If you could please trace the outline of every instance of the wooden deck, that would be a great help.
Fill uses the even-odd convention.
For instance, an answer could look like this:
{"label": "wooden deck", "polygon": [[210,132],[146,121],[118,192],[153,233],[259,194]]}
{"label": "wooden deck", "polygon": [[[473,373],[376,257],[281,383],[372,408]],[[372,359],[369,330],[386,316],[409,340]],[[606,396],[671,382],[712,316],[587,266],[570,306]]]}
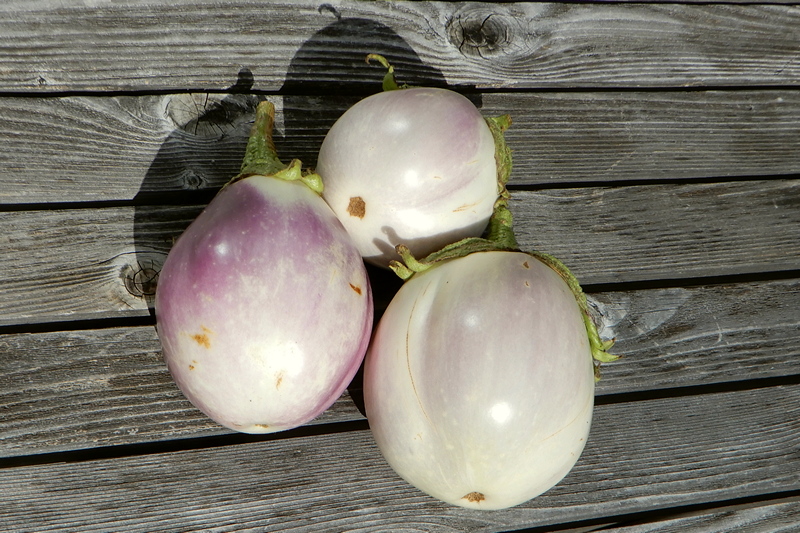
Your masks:
{"label": "wooden deck", "polygon": [[[471,3],[215,0],[5,0],[0,6],[0,531],[355,531],[508,532],[512,531],[727,532],[800,531],[800,6],[783,3]],[[510,113],[515,121],[506,138],[514,151],[513,204],[521,246],[555,254],[571,267],[587,289],[604,337],[616,337],[621,360],[604,366],[590,439],[578,464],[559,485],[528,503],[500,512],[467,511],[438,502],[401,481],[380,456],[361,411],[359,378],[333,407],[307,427],[263,437],[234,434],[212,423],[182,397],[163,364],[150,308],[156,276],[172,242],[238,168],[256,103],[267,97],[278,108],[278,151],[313,166],[323,135],[338,116],[359,98],[379,90],[381,71],[362,62],[366,52],[382,53],[395,65],[401,83],[450,86],[470,96],[486,115]],[[374,283],[386,294],[397,283],[380,275]]]}

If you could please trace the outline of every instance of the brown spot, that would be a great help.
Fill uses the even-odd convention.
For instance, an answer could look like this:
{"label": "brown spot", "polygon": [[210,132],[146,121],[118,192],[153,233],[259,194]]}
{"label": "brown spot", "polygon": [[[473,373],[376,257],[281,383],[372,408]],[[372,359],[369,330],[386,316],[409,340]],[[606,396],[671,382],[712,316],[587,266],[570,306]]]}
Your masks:
{"label": "brown spot", "polygon": [[360,287],[350,283],[350,287],[358,294],[361,295],[362,293],[362,291]]}
{"label": "brown spot", "polygon": [[207,349],[211,348],[210,347],[210,340],[207,334],[204,333],[192,335],[192,339],[200,345]]}
{"label": "brown spot", "polygon": [[193,359],[192,364],[189,364],[189,369],[190,371],[195,369],[196,367],[194,366],[198,363],[196,362],[198,361],[194,360]]}
{"label": "brown spot", "polygon": [[526,280],[524,283],[526,287],[530,287],[530,283]]}
{"label": "brown spot", "polygon": [[365,215],[365,211],[366,205],[363,199],[359,196],[355,197],[351,197],[349,204],[347,208],[347,211],[351,216],[363,219]]}
{"label": "brown spot", "polygon": [[477,503],[485,500],[485,496],[482,493],[478,492],[471,492],[461,498],[463,499],[467,499],[469,502],[473,503]]}
{"label": "brown spot", "polygon": [[282,371],[278,373],[276,380],[276,389],[279,389],[283,380],[284,374]]}
{"label": "brown spot", "polygon": [[254,428],[255,427],[263,429],[269,429],[270,426],[266,424],[254,424]]}
{"label": "brown spot", "polygon": [[524,262],[523,263],[523,267],[527,269],[531,268],[530,267],[528,262],[526,261]]}
{"label": "brown spot", "polygon": [[202,333],[191,335],[191,338],[200,345],[207,349],[211,346],[210,339],[209,335],[213,334],[213,331],[202,325],[200,326]]}

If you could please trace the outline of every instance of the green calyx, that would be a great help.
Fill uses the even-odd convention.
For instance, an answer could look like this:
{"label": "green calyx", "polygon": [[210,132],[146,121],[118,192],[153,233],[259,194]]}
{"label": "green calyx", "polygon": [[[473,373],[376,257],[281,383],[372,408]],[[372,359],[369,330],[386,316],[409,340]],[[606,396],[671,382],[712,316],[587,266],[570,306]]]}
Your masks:
{"label": "green calyx", "polygon": [[495,149],[495,159],[497,171],[498,197],[508,200],[510,196],[506,187],[512,170],[512,153],[505,140],[504,132],[511,126],[512,122],[511,116],[507,114],[497,117],[491,117],[485,119],[494,139]]}
{"label": "green calyx", "polygon": [[[513,230],[513,217],[505,198],[501,198],[497,201],[484,238],[467,238],[447,246],[421,259],[417,259],[405,245],[400,244],[395,248],[403,261],[391,261],[389,266],[401,279],[406,280],[443,262],[467,256],[473,253],[497,251],[520,251]],[[577,279],[570,271],[563,262],[551,255],[536,251],[530,251],[525,253],[547,265],[563,279],[573,294],[581,312],[588,338],[594,366],[595,379],[600,380],[600,364],[615,361],[620,357],[608,352],[615,340],[602,340],[591,315],[587,299]]]}
{"label": "green calyx", "polygon": [[396,246],[396,251],[401,257],[402,261],[390,261],[389,266],[401,279],[407,280],[415,274],[427,270],[440,263],[479,252],[496,251],[519,251],[515,236],[512,227],[512,216],[505,199],[501,198],[496,203],[494,210],[484,237],[472,237],[461,240],[446,246],[422,259],[416,259],[408,247],[402,244]]}
{"label": "green calyx", "polygon": [[317,174],[302,171],[302,162],[294,158],[287,166],[278,158],[273,139],[275,108],[271,102],[262,100],[257,107],[255,121],[247,145],[240,173],[228,182],[228,185],[245,178],[256,175],[268,176],[287,181],[300,181],[321,196],[323,189],[322,178]]}

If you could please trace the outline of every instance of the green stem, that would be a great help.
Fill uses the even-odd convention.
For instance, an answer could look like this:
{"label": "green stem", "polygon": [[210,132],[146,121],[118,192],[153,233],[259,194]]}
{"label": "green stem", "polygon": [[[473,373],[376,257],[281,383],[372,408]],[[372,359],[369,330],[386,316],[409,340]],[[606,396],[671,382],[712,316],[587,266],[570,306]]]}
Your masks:
{"label": "green stem", "polygon": [[382,87],[383,91],[397,90],[407,88],[407,85],[399,86],[396,81],[394,73],[394,68],[383,55],[376,54],[368,54],[366,57],[366,61],[369,65],[373,60],[378,62],[387,70],[382,83]]}
{"label": "green stem", "polygon": [[507,190],[506,186],[511,174],[512,166],[512,156],[511,151],[505,140],[504,133],[512,124],[512,120],[510,115],[506,114],[498,117],[491,117],[485,119],[493,136],[495,145],[495,160],[497,169],[498,197],[508,199],[510,196]]}
{"label": "green stem", "polygon": [[287,166],[278,158],[273,139],[275,109],[273,104],[268,101],[261,101],[257,107],[255,119],[247,145],[239,174],[229,181],[228,185],[245,178],[256,175],[269,176],[288,181],[301,181],[318,194],[322,194],[323,188],[321,177],[315,173],[303,173],[301,161],[294,159]]}
{"label": "green stem", "polygon": [[286,168],[285,164],[281,162],[277,155],[273,139],[275,109],[273,103],[266,101],[261,101],[257,107],[255,119],[247,145],[239,175],[234,179],[239,179],[252,175],[272,175]]}

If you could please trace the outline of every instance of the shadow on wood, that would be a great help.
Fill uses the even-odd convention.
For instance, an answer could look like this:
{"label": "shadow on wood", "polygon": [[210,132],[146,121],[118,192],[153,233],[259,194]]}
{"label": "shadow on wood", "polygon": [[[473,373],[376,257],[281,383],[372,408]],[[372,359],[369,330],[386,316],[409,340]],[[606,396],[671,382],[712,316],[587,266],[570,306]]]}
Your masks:
{"label": "shadow on wood", "polygon": [[[146,300],[151,317],[155,321],[154,300],[159,272],[173,243],[226,181],[238,172],[256,107],[267,96],[252,94],[254,79],[251,69],[243,65],[236,81],[226,93],[187,93],[167,95],[163,110],[167,118],[175,127],[162,144],[146,175],[134,200],[136,206],[134,229],[136,260],[121,272],[128,293]],[[336,20],[309,38],[293,57],[279,98],[270,97],[277,107],[275,146],[282,160],[300,159],[307,166],[314,167],[320,143],[331,126],[348,108],[367,95],[359,88],[367,80],[374,80],[374,92],[381,91],[383,68],[365,64],[367,54],[378,53],[388,58],[395,66],[400,82],[418,86],[447,86],[441,71],[424,65],[413,49],[388,26],[367,19],[342,17],[332,6],[323,5],[319,12],[329,12]],[[369,268],[376,304],[376,321],[402,283],[391,272]],[[347,390],[360,412],[364,412],[360,370]],[[480,107],[480,95],[471,94],[471,100]],[[412,79],[403,78],[403,71],[416,73]],[[149,191],[170,189],[171,193],[153,193]]]}

